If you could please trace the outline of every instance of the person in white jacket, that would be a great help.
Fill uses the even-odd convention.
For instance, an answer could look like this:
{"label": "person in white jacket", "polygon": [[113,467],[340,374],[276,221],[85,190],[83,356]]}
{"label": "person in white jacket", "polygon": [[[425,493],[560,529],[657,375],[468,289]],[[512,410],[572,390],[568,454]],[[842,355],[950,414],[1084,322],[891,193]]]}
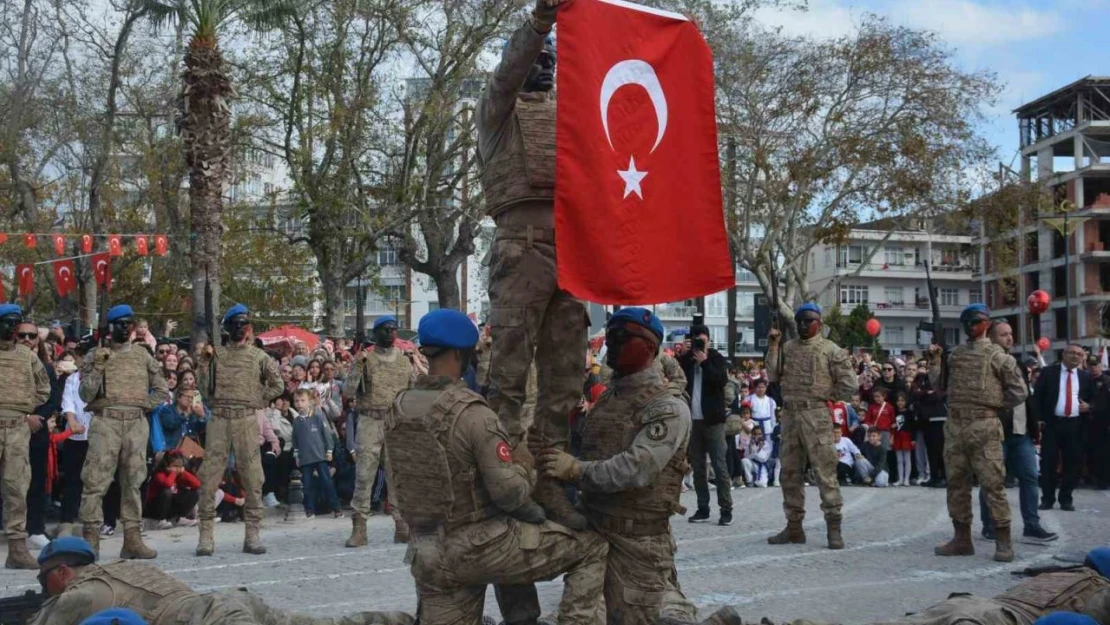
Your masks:
{"label": "person in white jacket", "polygon": [[742,464],[745,481],[751,486],[763,488],[767,486],[769,477],[768,462],[771,458],[773,447],[773,443],[765,437],[761,427],[755,426],[752,430],[750,439]]}

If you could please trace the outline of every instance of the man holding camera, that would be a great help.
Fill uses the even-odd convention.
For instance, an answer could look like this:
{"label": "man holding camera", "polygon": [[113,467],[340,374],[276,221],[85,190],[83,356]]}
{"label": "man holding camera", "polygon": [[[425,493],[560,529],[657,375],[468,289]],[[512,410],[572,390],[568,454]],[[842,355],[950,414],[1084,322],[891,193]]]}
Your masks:
{"label": "man holding camera", "polygon": [[706,467],[706,453],[712,463],[720,511],[719,526],[732,525],[732,508],[731,483],[726,459],[725,422],[726,417],[725,388],[728,383],[728,360],[717,351],[709,347],[709,329],[703,324],[693,324],[687,347],[678,359],[686,379],[686,391],[689,398],[693,423],[689,451],[698,505],[696,513],[688,519],[692,523],[708,522],[710,515],[709,491]]}

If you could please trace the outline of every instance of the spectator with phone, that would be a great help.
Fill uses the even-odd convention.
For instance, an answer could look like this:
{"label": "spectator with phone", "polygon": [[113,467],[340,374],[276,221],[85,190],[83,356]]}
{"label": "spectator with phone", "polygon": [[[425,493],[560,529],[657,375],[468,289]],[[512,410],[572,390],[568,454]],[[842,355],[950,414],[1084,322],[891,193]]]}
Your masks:
{"label": "spectator with phone", "polygon": [[679,360],[687,381],[686,388],[690,400],[691,414],[693,420],[689,456],[693,471],[695,489],[697,493],[698,510],[688,520],[693,523],[707,522],[710,517],[710,506],[706,459],[708,453],[713,468],[720,514],[718,525],[725,526],[732,525],[732,508],[731,485],[726,458],[725,423],[726,417],[725,388],[728,383],[728,361],[718,352],[710,347],[709,332],[705,325],[695,323],[691,328],[691,337]]}

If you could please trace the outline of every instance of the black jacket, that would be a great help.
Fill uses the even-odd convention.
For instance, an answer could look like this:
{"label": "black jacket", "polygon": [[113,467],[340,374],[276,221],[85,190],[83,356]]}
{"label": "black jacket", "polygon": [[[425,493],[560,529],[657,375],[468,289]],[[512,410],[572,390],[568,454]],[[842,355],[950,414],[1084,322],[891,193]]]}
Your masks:
{"label": "black jacket", "polygon": [[[1050,424],[1056,421],[1055,410],[1060,391],[1060,374],[1061,366],[1059,362],[1042,369],[1034,389],[1033,405],[1038,421],[1045,424]],[[1079,384],[1078,394],[1080,401],[1090,404],[1093,402],[1095,389],[1090,374],[1083,370],[1077,370],[1077,377]],[[1086,416],[1080,413],[1080,417]]]}
{"label": "black jacket", "polygon": [[682,354],[678,360],[687,380],[687,395],[692,399],[694,395],[695,367],[701,366],[702,374],[701,405],[705,423],[709,426],[724,423],[727,415],[727,407],[725,403],[725,387],[728,382],[728,360],[714,349],[709,349],[707,359],[699,365],[694,358],[692,351],[688,351]]}

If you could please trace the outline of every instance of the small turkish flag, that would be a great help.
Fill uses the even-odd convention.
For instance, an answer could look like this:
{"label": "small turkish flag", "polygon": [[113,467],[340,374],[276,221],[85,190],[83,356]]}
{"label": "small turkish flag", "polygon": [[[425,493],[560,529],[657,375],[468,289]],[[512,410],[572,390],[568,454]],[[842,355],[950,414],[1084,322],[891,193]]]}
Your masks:
{"label": "small turkish flag", "polygon": [[[680,15],[615,0],[578,0],[561,9],[559,17],[559,58],[557,111],[555,212],[559,286],[579,297],[603,304],[645,304],[676,301],[725,290],[735,285],[722,206],[715,110],[713,61],[711,51],[694,24]],[[686,234],[677,245],[675,234]]]}
{"label": "small turkish flag", "polygon": [[60,297],[65,297],[76,289],[75,265],[73,259],[54,261],[52,265],[55,280],[58,293]]}
{"label": "small turkish flag", "polygon": [[37,248],[37,238],[34,234],[30,233],[26,233],[24,236],[24,243],[27,248]]}
{"label": "small turkish flag", "polygon": [[109,252],[102,252],[91,256],[91,262],[93,267],[95,280],[98,286],[104,288],[109,288],[111,279],[111,257]]}
{"label": "small turkish flag", "polygon": [[122,256],[121,239],[119,235],[109,235],[108,239],[109,247],[109,252],[112,257]]}
{"label": "small turkish flag", "polygon": [[147,256],[149,252],[148,247],[148,238],[144,235],[139,235],[136,240],[136,247],[138,255],[143,256]]}
{"label": "small turkish flag", "polygon": [[167,253],[168,247],[168,239],[166,235],[159,234],[155,236],[154,240],[155,244],[155,254],[159,256],[163,256]]}
{"label": "small turkish flag", "polygon": [[16,275],[19,295],[25,299],[29,297],[33,291],[34,285],[34,269],[32,264],[21,264],[16,266]]}
{"label": "small turkish flag", "polygon": [[[8,235],[5,233],[0,233],[0,244],[6,243],[8,239]],[[0,301],[4,298],[0,297]]]}
{"label": "small turkish flag", "polygon": [[0,279],[0,302],[7,301],[6,291],[3,283],[3,279]]}
{"label": "small turkish flag", "polygon": [[82,253],[87,254],[92,253],[93,247],[93,239],[92,235],[88,234],[83,234],[81,237],[81,245]]}
{"label": "small turkish flag", "polygon": [[52,234],[52,239],[55,251],[57,256],[62,256],[65,252],[65,236],[60,234]]}

